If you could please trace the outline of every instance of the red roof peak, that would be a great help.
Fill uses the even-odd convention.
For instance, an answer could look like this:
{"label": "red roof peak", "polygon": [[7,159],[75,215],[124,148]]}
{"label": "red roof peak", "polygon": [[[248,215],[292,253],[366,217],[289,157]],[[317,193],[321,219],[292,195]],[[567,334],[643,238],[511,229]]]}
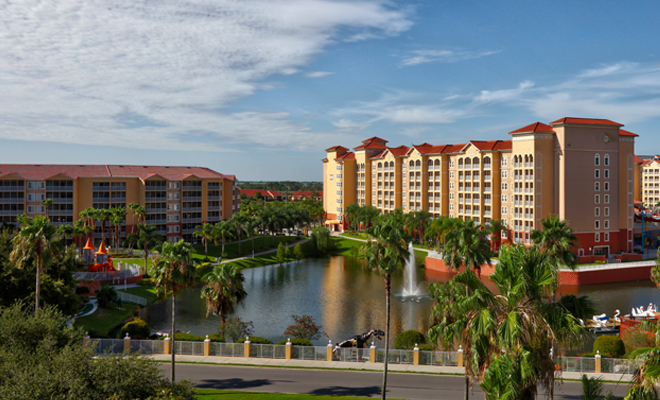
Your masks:
{"label": "red roof peak", "polygon": [[619,135],[622,136],[630,136],[636,137],[640,136],[636,134],[622,129],[619,130]]}
{"label": "red roof peak", "polygon": [[625,125],[606,119],[584,118],[566,117],[557,120],[550,123],[551,125],[566,124],[572,124],[593,125],[616,126],[621,127]]}
{"label": "red roof peak", "polygon": [[348,149],[342,146],[338,145],[329,148],[324,151],[328,152],[333,151],[337,151],[342,150],[347,151]]}
{"label": "red roof peak", "polygon": [[531,124],[513,131],[509,132],[509,134],[528,133],[554,133],[553,128],[549,125],[540,122],[536,122]]}
{"label": "red roof peak", "polygon": [[377,137],[374,136],[374,137],[369,138],[362,141],[362,143],[380,142],[384,143],[388,143],[388,141],[384,139]]}

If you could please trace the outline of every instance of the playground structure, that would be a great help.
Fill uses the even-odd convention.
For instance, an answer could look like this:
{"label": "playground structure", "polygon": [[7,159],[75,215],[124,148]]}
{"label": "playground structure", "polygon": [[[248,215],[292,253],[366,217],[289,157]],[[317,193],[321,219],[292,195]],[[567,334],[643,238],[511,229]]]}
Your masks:
{"label": "playground structure", "polygon": [[112,258],[105,246],[103,242],[100,245],[98,251],[95,251],[90,238],[87,242],[83,250],[83,258],[88,272],[116,272]]}

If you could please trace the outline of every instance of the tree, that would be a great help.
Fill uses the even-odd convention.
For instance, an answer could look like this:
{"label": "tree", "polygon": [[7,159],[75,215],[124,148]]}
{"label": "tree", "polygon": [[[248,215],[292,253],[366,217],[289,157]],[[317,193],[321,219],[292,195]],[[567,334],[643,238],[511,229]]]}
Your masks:
{"label": "tree", "polygon": [[96,298],[98,303],[101,308],[106,308],[110,302],[116,302],[118,298],[118,293],[116,289],[108,284],[103,284],[100,290],[96,291]]}
{"label": "tree", "polygon": [[367,263],[370,268],[377,271],[384,276],[385,283],[386,305],[385,356],[381,394],[381,399],[386,400],[387,373],[389,350],[390,316],[390,307],[391,275],[404,265],[409,255],[406,243],[406,238],[399,225],[387,220],[377,222],[366,231],[370,238],[362,247],[362,252]]}
{"label": "tree", "polygon": [[296,246],[294,246],[294,251],[293,255],[296,260],[300,260],[304,258],[304,256],[301,245],[300,244],[296,244]]}
{"label": "tree", "polygon": [[172,351],[171,364],[171,381],[175,383],[175,338],[176,326],[175,322],[176,310],[176,295],[179,289],[190,287],[194,284],[195,274],[195,268],[192,259],[193,250],[192,245],[181,240],[175,243],[169,242],[165,242],[157,248],[158,253],[154,260],[153,271],[154,276],[158,293],[162,290],[166,293],[171,289],[172,295],[172,322],[171,331],[172,335],[171,340]]}
{"label": "tree", "polygon": [[325,333],[321,330],[323,326],[316,325],[313,317],[309,315],[298,315],[294,314],[291,316],[295,322],[285,330],[284,335],[290,338],[306,339],[310,341],[320,339]]}
{"label": "tree", "polygon": [[460,219],[450,218],[446,216],[441,216],[435,219],[430,223],[428,228],[426,232],[427,237],[437,239],[437,251],[440,252],[442,251],[442,247],[446,233],[455,228],[461,221]]}
{"label": "tree", "polygon": [[239,212],[233,214],[230,222],[233,226],[237,233],[237,237],[239,248],[238,252],[241,256],[241,243],[242,235],[250,219],[248,215],[243,212]]}
{"label": "tree", "polygon": [[193,236],[200,237],[205,249],[205,260],[208,261],[208,243],[214,240],[216,236],[216,232],[214,229],[213,225],[208,223],[204,223],[203,225],[199,225],[195,227],[195,231],[193,232]]}
{"label": "tree", "polygon": [[507,228],[503,221],[499,219],[494,219],[490,221],[489,230],[491,236],[492,250],[498,252],[501,246],[502,236],[502,231],[505,231]]}
{"label": "tree", "polygon": [[359,225],[359,217],[362,207],[357,203],[350,203],[344,210],[344,216],[346,221],[348,221],[348,229],[354,232]]}
{"label": "tree", "polygon": [[405,226],[411,236],[415,237],[414,231],[416,231],[421,239],[425,237],[425,231],[430,219],[431,215],[429,211],[425,210],[418,211],[413,211],[407,214],[406,215]]}
{"label": "tree", "polygon": [[651,273],[651,279],[656,285],[656,286],[660,288],[660,248],[658,248],[656,262],[655,260],[656,265],[652,268]]}
{"label": "tree", "polygon": [[128,207],[129,210],[133,212],[132,215],[132,222],[133,220],[132,226],[131,233],[135,232],[136,226],[136,210],[140,207],[144,207],[137,203],[129,203],[127,207]]}
{"label": "tree", "polygon": [[221,319],[221,324],[225,324],[227,315],[233,313],[235,306],[241,303],[247,295],[243,285],[244,277],[239,268],[234,265],[225,263],[216,266],[201,279],[205,284],[202,289],[201,296],[206,301],[207,315],[211,312],[215,315],[219,315]]}
{"label": "tree", "polygon": [[142,248],[144,252],[144,270],[143,274],[147,273],[149,249],[163,243],[164,239],[162,235],[156,231],[159,229],[154,225],[148,225],[138,224],[138,234],[130,234],[128,240],[133,243],[138,247]]}
{"label": "tree", "polygon": [[228,238],[234,237],[235,233],[234,229],[231,223],[227,221],[220,221],[215,224],[214,229],[214,233],[215,237],[220,237],[222,241],[222,257],[226,257],[225,248],[225,243]]}
{"label": "tree", "polygon": [[465,351],[466,374],[479,381],[489,399],[509,398],[522,399],[533,399],[539,385],[551,391],[554,384],[554,366],[551,349],[558,343],[567,346],[575,345],[587,335],[575,317],[558,304],[550,302],[547,296],[557,274],[548,255],[533,248],[528,249],[521,245],[502,247],[497,265],[490,279],[497,287],[493,293],[470,270],[459,274],[453,279],[458,283],[467,287],[470,294],[459,299],[455,321],[439,329],[445,340],[451,342],[460,337]]}
{"label": "tree", "polygon": [[41,288],[41,275],[47,268],[58,260],[63,251],[62,246],[57,236],[55,227],[51,225],[46,217],[37,215],[31,220],[27,215],[23,214],[16,219],[21,225],[21,229],[13,240],[14,246],[13,250],[10,255],[11,261],[15,262],[17,267],[24,268],[31,263],[35,262],[36,274],[35,312],[38,312],[39,308]]}
{"label": "tree", "polygon": [[326,254],[332,249],[333,245],[332,238],[329,230],[325,227],[315,227],[312,232],[312,241],[315,247],[320,254]]}
{"label": "tree", "polygon": [[112,216],[112,212],[111,210],[106,208],[107,209],[97,209],[95,218],[100,222],[101,226],[101,237],[102,235],[101,241],[105,243],[105,221],[110,220]]}
{"label": "tree", "polygon": [[481,272],[481,265],[486,264],[490,264],[490,244],[486,238],[487,232],[480,226],[476,226],[473,220],[458,222],[455,228],[446,233],[445,242],[443,246],[442,258],[446,264],[454,269],[460,269],[463,264],[467,270],[472,269],[479,277]]}
{"label": "tree", "polygon": [[94,233],[96,226],[96,222],[97,218],[98,210],[90,207],[85,209],[80,212],[80,218],[85,221],[85,231],[87,234],[87,240],[91,239],[93,233]]}
{"label": "tree", "polygon": [[44,206],[45,214],[46,220],[47,218],[50,222],[49,216],[49,212],[50,208],[53,204],[54,203],[53,199],[48,198],[41,201],[41,205]]}
{"label": "tree", "polygon": [[570,249],[575,247],[577,239],[573,233],[573,229],[569,227],[568,221],[562,220],[556,215],[550,215],[541,221],[543,230],[533,230],[531,234],[531,238],[536,246],[542,251],[547,252],[557,269],[562,265],[575,270],[577,259],[575,253]]}

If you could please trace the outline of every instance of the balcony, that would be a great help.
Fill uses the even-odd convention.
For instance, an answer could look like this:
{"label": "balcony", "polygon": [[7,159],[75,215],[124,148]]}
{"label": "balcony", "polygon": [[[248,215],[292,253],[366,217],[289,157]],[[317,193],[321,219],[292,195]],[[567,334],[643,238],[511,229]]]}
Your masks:
{"label": "balcony", "polygon": [[162,214],[166,213],[166,208],[147,208],[146,211],[147,214]]}
{"label": "balcony", "polygon": [[[59,227],[64,225],[73,226],[73,222],[63,222],[51,221],[51,223],[50,224],[55,227]],[[99,236],[100,238],[100,233]]]}
{"label": "balcony", "polygon": [[104,197],[93,197],[93,202],[96,203],[108,203],[110,202],[110,198]]}
{"label": "balcony", "polygon": [[202,197],[200,196],[188,196],[184,195],[182,198],[183,201],[202,201]]}
{"label": "balcony", "polygon": [[202,222],[202,218],[200,217],[197,217],[193,218],[183,218],[182,221],[184,223],[200,223]]}
{"label": "balcony", "polygon": [[200,212],[202,211],[202,207],[183,207],[182,210],[184,212]]}
{"label": "balcony", "polygon": [[0,191],[24,191],[26,187],[22,186],[0,186]]}
{"label": "balcony", "polygon": [[72,192],[73,190],[73,186],[60,186],[46,185],[46,189],[47,191],[62,192]]}
{"label": "balcony", "polygon": [[207,196],[207,199],[210,200],[220,200],[221,198],[221,196]]}
{"label": "balcony", "polygon": [[484,163],[483,166],[484,169],[491,169],[491,163]]}
{"label": "balcony", "polygon": [[5,216],[11,216],[20,215],[26,212],[23,210],[0,210],[0,215]]}
{"label": "balcony", "polygon": [[22,204],[25,202],[25,198],[0,198],[0,203],[5,204]]}
{"label": "balcony", "polygon": [[49,210],[48,213],[49,216],[73,216],[73,210]]}
{"label": "balcony", "polygon": [[490,217],[491,215],[491,211],[485,211],[484,214],[485,217]]}
{"label": "balcony", "polygon": [[216,222],[221,220],[220,216],[209,216],[208,218],[208,222]]}
{"label": "balcony", "polygon": [[166,201],[166,197],[146,197],[145,200],[145,202],[150,203],[164,202]]}
{"label": "balcony", "polygon": [[109,186],[105,186],[93,185],[93,191],[110,191],[110,187]]}

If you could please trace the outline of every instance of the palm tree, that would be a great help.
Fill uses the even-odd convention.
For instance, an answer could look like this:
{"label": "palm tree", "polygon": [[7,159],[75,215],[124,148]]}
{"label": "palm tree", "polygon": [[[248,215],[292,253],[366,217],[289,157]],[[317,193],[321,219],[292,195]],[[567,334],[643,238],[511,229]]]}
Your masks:
{"label": "palm tree", "polygon": [[562,264],[571,269],[576,269],[576,254],[570,249],[576,246],[577,239],[569,225],[568,221],[562,220],[556,215],[550,215],[541,221],[543,230],[532,230],[531,237],[534,243],[540,250],[548,253],[556,268],[559,268]]}
{"label": "palm tree", "polygon": [[350,203],[344,210],[344,215],[349,224],[348,226],[349,230],[354,231],[359,224],[359,215],[362,207],[357,203]]}
{"label": "palm tree", "polygon": [[389,345],[390,321],[390,307],[391,275],[404,265],[409,255],[406,243],[406,238],[400,226],[390,221],[380,221],[366,231],[371,238],[366,242],[362,248],[362,252],[369,267],[384,275],[385,281],[386,305],[385,355],[381,396],[382,400],[386,400],[387,371],[388,367]]}
{"label": "palm tree", "polygon": [[128,207],[129,211],[130,209],[133,213],[133,217],[132,215],[133,222],[131,232],[133,232],[135,231],[136,221],[136,210],[142,206],[138,203],[129,203],[127,207]]}
{"label": "palm tree", "polygon": [[205,284],[202,290],[201,297],[206,300],[207,316],[211,311],[215,315],[220,315],[222,325],[224,326],[227,315],[234,311],[234,307],[242,302],[247,295],[243,286],[244,277],[240,270],[237,266],[229,264],[221,264],[214,267],[212,270],[202,277],[202,280]]}
{"label": "palm tree", "polygon": [[53,199],[48,198],[41,201],[41,205],[43,205],[45,210],[45,215],[46,219],[49,219],[49,209],[53,204],[54,203]]}
{"label": "palm tree", "polygon": [[408,230],[411,236],[415,237],[414,233],[416,230],[421,240],[425,236],[425,231],[431,216],[430,212],[426,210],[421,210],[419,211],[414,211],[406,214],[405,226]]}
{"label": "palm tree", "polygon": [[230,221],[233,225],[237,233],[237,236],[239,248],[238,254],[241,255],[241,235],[245,228],[249,220],[249,216],[243,212],[238,211],[240,212],[234,213]]}
{"label": "palm tree", "polygon": [[193,232],[193,236],[200,237],[203,244],[205,248],[205,260],[209,260],[208,257],[208,245],[209,241],[213,241],[215,238],[215,233],[213,225],[208,223],[204,223],[203,225],[199,225],[195,227],[195,231]]}
{"label": "palm tree", "polygon": [[455,228],[458,224],[462,222],[460,219],[450,218],[446,216],[441,216],[433,220],[430,224],[425,234],[430,238],[435,238],[437,241],[437,251],[441,252],[442,247],[446,233]]}
{"label": "palm tree", "polygon": [[93,232],[94,228],[86,223],[86,219],[80,219],[74,222],[74,226],[75,230],[75,234],[78,238],[79,253],[82,258],[83,250],[83,244],[82,246],[83,238],[87,237]]}
{"label": "palm tree", "polygon": [[[489,399],[509,398],[524,399],[534,399],[539,384],[551,392],[554,384],[554,365],[552,354],[553,343],[560,343],[564,346],[576,345],[586,334],[577,319],[556,303],[549,302],[547,296],[557,274],[547,253],[539,252],[536,248],[528,249],[521,245],[502,247],[499,262],[490,278],[497,288],[493,293],[473,274],[468,271],[459,274],[453,279],[458,283],[464,285],[472,295],[464,296],[459,302],[456,321],[440,329],[443,336],[450,341],[460,337],[465,351],[466,375],[482,381],[481,385]],[[499,373],[504,369],[506,374]]]}
{"label": "palm tree", "polygon": [[95,230],[98,210],[90,207],[85,209],[80,212],[80,218],[85,221],[85,226],[86,226],[85,230],[87,234],[87,239],[90,239],[92,235]]}
{"label": "palm tree", "polygon": [[35,262],[36,273],[35,312],[39,312],[41,274],[45,271],[47,267],[55,263],[63,252],[62,246],[57,236],[56,228],[50,224],[46,217],[37,215],[32,219],[24,214],[17,217],[17,222],[21,223],[21,228],[17,235],[13,239],[14,246],[10,256],[11,261],[16,263],[17,268],[24,268],[30,263]]}
{"label": "palm tree", "polygon": [[131,236],[137,234],[131,234],[130,241],[135,243],[136,247],[142,248],[144,252],[144,271],[143,275],[147,273],[147,266],[149,249],[163,243],[164,239],[162,235],[156,231],[159,229],[156,225],[147,225],[139,224],[137,236]]}
{"label": "palm tree", "polygon": [[490,264],[490,244],[486,238],[487,232],[480,226],[476,226],[473,220],[458,222],[455,228],[446,233],[442,254],[442,258],[447,265],[455,269],[460,269],[463,264],[467,270],[471,268],[480,276],[481,269],[481,265],[486,264]]}
{"label": "palm tree", "polygon": [[169,242],[164,242],[158,249],[158,254],[154,260],[153,272],[159,294],[161,289],[166,293],[171,289],[172,295],[172,323],[171,330],[172,334],[171,381],[175,382],[175,355],[176,351],[175,342],[175,333],[176,297],[177,291],[182,288],[191,287],[194,283],[195,273],[195,269],[192,257],[193,249],[191,244],[181,240],[175,243]]}
{"label": "palm tree", "polygon": [[234,231],[233,227],[231,223],[227,221],[219,221],[214,225],[214,229],[215,237],[221,238],[222,244],[222,257],[226,257],[225,246],[226,240],[234,236]]}
{"label": "palm tree", "polygon": [[502,236],[502,231],[506,230],[507,228],[503,221],[499,219],[495,219],[490,221],[489,230],[491,236],[492,250],[498,252],[501,246]]}

